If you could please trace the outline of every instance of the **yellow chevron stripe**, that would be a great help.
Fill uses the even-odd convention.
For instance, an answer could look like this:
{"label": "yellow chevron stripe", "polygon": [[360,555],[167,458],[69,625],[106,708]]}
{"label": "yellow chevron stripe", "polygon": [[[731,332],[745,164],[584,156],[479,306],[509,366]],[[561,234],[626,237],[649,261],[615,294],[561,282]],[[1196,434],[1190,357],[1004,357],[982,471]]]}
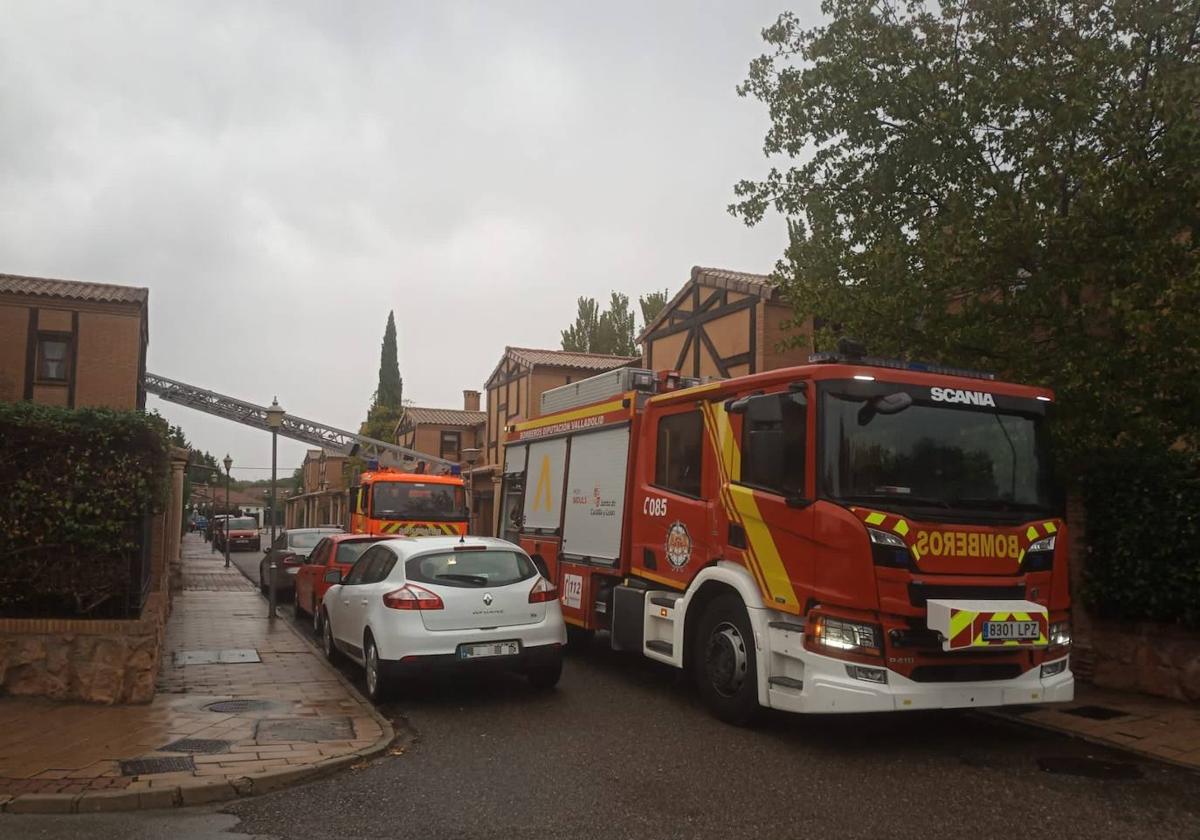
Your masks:
{"label": "yellow chevron stripe", "polygon": [[885,520],[885,515],[878,512],[872,512],[866,517],[865,521],[871,525],[881,525]]}
{"label": "yellow chevron stripe", "polygon": [[1038,532],[1034,526],[1031,526],[1027,529],[1026,534],[1027,538],[1032,541],[1038,539]]}
{"label": "yellow chevron stripe", "polygon": [[[727,415],[722,409],[722,417],[720,421],[710,403],[701,406],[706,434],[716,455],[721,501],[727,516],[730,520],[745,528],[744,522],[737,510],[729,491],[734,470],[740,470],[740,453],[733,438]],[[761,592],[766,593],[768,589],[754,552],[752,543],[748,543],[747,548],[742,551],[745,561]]]}
{"label": "yellow chevron stripe", "polygon": [[949,630],[949,638],[954,638],[972,623],[975,614],[967,611],[959,611],[954,613],[951,619]]}
{"label": "yellow chevron stripe", "polygon": [[1052,522],[1046,522],[1042,525],[1047,535],[1050,535],[1056,533],[1056,525]]}

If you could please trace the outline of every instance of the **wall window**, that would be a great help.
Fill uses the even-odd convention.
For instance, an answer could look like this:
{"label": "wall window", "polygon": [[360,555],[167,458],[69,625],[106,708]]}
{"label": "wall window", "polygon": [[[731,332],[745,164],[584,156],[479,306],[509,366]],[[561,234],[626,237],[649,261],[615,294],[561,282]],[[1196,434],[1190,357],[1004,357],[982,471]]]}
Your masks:
{"label": "wall window", "polygon": [[743,417],[741,448],[741,483],[788,496],[803,496],[805,491],[805,459],[806,449],[807,403],[805,396],[800,393],[791,392],[753,397],[748,400]]}
{"label": "wall window", "polygon": [[43,382],[68,382],[70,373],[70,353],[71,339],[69,335],[53,333],[42,333],[38,335],[37,356],[37,380]]}
{"label": "wall window", "polygon": [[683,494],[697,497],[701,496],[701,470],[703,427],[701,415],[698,410],[664,417],[659,420],[657,431],[655,478],[654,482],[657,486]]}
{"label": "wall window", "polygon": [[461,445],[461,433],[456,431],[443,431],[441,434],[440,451],[440,457],[447,460],[454,461],[459,460],[459,456]]}

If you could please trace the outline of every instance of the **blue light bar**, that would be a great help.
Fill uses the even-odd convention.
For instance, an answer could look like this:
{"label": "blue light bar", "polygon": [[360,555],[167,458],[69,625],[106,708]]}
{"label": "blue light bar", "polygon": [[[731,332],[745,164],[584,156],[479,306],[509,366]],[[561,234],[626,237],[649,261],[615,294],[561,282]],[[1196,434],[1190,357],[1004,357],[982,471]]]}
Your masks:
{"label": "blue light bar", "polygon": [[935,374],[989,380],[995,380],[997,376],[993,373],[952,367],[922,362],[873,358],[874,357],[852,357],[838,352],[820,352],[809,355],[809,364],[843,364],[906,370]]}

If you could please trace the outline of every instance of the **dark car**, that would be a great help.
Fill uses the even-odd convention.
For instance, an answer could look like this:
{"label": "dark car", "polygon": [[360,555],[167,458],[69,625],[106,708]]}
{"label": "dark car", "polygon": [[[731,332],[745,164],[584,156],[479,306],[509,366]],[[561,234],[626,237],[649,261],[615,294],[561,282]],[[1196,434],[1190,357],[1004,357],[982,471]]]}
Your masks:
{"label": "dark car", "polygon": [[324,536],[331,534],[343,533],[343,528],[330,527],[288,529],[279,534],[260,562],[259,578],[261,590],[265,595],[268,591],[268,571],[270,562],[275,561],[277,565],[276,589],[278,593],[290,593],[294,591],[295,576],[304,561]]}
{"label": "dark car", "polygon": [[245,550],[262,550],[262,543],[257,521],[252,517],[233,517],[226,520],[216,532],[217,546],[219,550],[224,551],[227,539],[230,551]]}

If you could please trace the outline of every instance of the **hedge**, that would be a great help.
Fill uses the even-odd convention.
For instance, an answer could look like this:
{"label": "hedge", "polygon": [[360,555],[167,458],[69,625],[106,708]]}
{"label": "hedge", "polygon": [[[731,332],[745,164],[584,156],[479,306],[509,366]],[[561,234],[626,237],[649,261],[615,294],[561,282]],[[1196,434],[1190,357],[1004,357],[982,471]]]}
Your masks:
{"label": "hedge", "polygon": [[161,418],[139,412],[96,409],[73,410],[21,402],[0,404],[0,608],[0,617],[117,617],[139,608],[141,581],[138,571],[147,516],[161,509],[167,496],[168,472],[167,426]]}
{"label": "hedge", "polygon": [[1130,620],[1148,620],[1200,628],[1200,457],[1192,453],[1126,448],[1096,454],[1083,472],[1082,492],[1087,514],[1083,596],[1086,604],[1101,617]]}

